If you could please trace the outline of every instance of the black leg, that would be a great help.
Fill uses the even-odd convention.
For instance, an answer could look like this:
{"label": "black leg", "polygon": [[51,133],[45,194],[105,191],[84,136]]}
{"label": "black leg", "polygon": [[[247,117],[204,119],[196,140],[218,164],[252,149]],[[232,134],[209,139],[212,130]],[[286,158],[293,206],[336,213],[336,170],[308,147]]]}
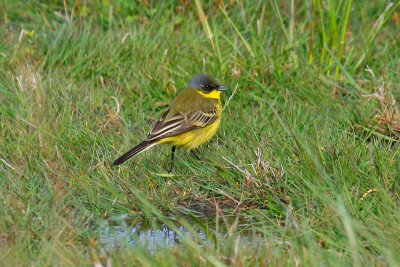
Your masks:
{"label": "black leg", "polygon": [[173,169],[174,165],[174,156],[176,148],[176,146],[172,146],[172,148],[171,153],[172,151],[171,160],[171,164],[170,168],[168,172],[171,173]]}
{"label": "black leg", "polygon": [[197,154],[195,151],[196,150],[192,150],[190,151],[193,156],[198,160],[200,161],[201,159]]}

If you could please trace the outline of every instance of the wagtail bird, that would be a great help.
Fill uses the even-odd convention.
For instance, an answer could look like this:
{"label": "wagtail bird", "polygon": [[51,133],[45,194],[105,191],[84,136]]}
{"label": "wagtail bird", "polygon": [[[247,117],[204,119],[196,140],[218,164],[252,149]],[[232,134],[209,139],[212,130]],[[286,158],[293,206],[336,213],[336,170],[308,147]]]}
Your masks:
{"label": "wagtail bird", "polygon": [[162,144],[172,144],[172,164],[176,147],[182,147],[189,150],[192,150],[209,141],[215,134],[220,124],[222,110],[222,106],[220,98],[221,92],[226,89],[226,86],[221,85],[214,79],[208,75],[204,74],[196,75],[187,85],[187,88],[178,94],[169,107],[155,124],[145,140],[128,151],[113,162],[113,165],[118,165],[124,162],[130,158],[146,150],[155,145]]}

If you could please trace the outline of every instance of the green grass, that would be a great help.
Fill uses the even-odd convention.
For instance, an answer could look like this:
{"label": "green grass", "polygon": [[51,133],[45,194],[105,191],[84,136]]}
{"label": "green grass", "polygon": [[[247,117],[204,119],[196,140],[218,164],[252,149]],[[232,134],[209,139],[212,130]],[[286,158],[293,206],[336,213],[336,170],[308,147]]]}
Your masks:
{"label": "green grass", "polygon": [[[112,265],[211,266],[400,266],[400,211],[399,207],[400,155],[399,143],[400,119],[399,104],[400,43],[399,2],[373,1],[311,0],[300,3],[296,1],[225,1],[197,1],[185,4],[142,1],[132,5],[129,1],[27,1],[5,1],[0,4],[0,189],[0,265],[87,266],[111,261]],[[221,127],[214,140],[197,152],[203,160],[197,161],[182,150],[177,150],[175,175],[167,175],[170,147],[155,147],[117,167],[110,166],[113,160],[145,137],[155,120],[193,75],[207,72],[231,88],[224,96],[225,108]],[[139,245],[102,251],[101,225],[114,222],[130,225],[143,224],[155,229],[164,224],[174,231],[182,224],[193,236],[172,247],[160,249],[154,253]],[[196,235],[199,229],[207,235],[207,243]],[[118,218],[128,215],[129,219],[122,222]],[[250,240],[251,246],[238,240]],[[368,66],[376,76],[365,70]]]}

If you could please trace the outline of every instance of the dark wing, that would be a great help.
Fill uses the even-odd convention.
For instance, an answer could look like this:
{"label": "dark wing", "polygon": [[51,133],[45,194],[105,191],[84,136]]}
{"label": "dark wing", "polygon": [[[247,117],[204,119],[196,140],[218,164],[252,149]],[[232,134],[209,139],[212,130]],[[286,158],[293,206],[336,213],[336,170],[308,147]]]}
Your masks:
{"label": "dark wing", "polygon": [[185,114],[179,113],[170,116],[166,120],[169,110],[164,113],[159,121],[155,125],[148,136],[146,140],[149,141],[154,141],[169,137],[175,136],[198,128],[202,128],[213,123],[218,117],[217,110],[216,106],[214,108],[206,112],[202,111],[198,111]]}
{"label": "dark wing", "polygon": [[168,108],[161,116],[161,117],[156,123],[153,127],[151,131],[150,132],[150,133],[158,131],[163,124],[163,122],[167,116],[170,111],[170,108]]}

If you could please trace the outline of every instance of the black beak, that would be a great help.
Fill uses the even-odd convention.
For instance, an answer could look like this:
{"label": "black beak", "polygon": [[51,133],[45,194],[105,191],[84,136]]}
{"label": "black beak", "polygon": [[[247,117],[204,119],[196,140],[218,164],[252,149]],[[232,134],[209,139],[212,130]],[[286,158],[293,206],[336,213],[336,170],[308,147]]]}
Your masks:
{"label": "black beak", "polygon": [[219,85],[217,90],[219,91],[223,91],[227,90],[228,87],[225,85]]}

